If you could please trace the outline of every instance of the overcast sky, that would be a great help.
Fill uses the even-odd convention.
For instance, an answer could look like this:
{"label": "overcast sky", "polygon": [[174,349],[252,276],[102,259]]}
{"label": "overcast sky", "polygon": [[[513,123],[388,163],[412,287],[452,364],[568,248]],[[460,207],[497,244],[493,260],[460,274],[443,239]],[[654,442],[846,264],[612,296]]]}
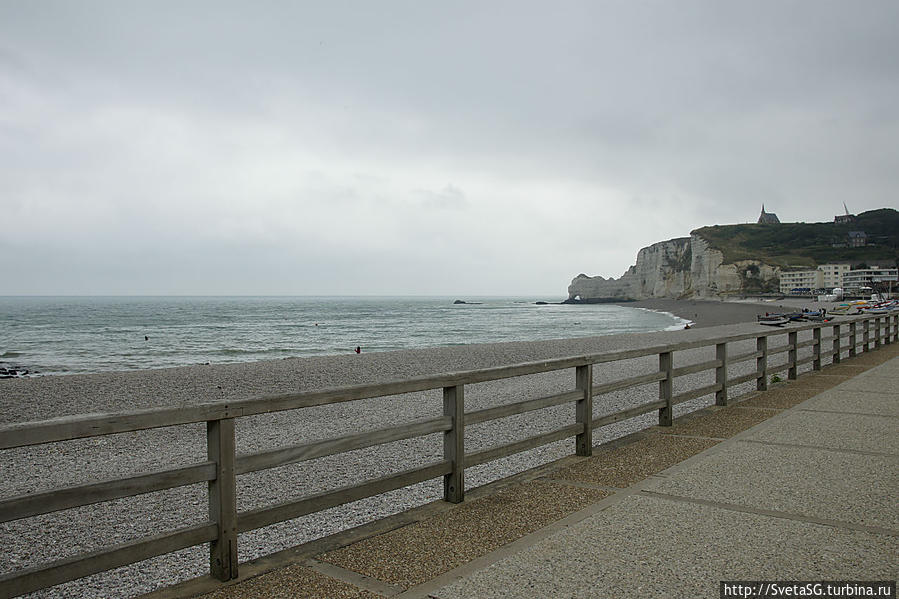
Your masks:
{"label": "overcast sky", "polygon": [[0,294],[310,294],[541,295],[562,298],[575,274],[621,276],[641,248],[705,225],[756,222],[762,202],[783,221],[830,221],[846,202],[852,212],[899,205],[899,1],[767,1],[409,2],[165,2],[0,0]]}

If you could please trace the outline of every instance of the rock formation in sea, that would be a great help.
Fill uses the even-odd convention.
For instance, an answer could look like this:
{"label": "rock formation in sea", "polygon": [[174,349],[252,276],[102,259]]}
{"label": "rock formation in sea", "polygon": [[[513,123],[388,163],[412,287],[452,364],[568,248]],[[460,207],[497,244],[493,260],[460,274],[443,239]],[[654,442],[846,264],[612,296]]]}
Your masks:
{"label": "rock formation in sea", "polygon": [[723,252],[709,246],[708,242],[694,232],[690,237],[677,238],[657,243],[641,249],[638,253],[636,263],[617,279],[613,278],[593,277],[581,274],[574,278],[568,288],[568,302],[592,302],[637,300],[653,298],[711,298],[736,294],[750,290],[766,290],[779,279],[779,269],[756,260],[742,260],[725,265]]}

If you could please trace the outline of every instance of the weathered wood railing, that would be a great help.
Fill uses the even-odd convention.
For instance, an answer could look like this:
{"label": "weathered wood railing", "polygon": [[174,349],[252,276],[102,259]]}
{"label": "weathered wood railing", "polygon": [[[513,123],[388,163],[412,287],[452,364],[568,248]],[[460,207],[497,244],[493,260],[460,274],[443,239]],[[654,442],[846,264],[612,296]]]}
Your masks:
{"label": "weathered wood railing", "polygon": [[[725,337],[416,378],[397,382],[347,387],[201,405],[71,417],[0,426],[0,450],[201,422],[207,423],[207,461],[183,467],[0,500],[0,523],[197,483],[208,483],[208,522],[3,575],[0,579],[0,597],[11,597],[200,544],[210,543],[210,574],[223,581],[238,576],[237,545],[238,534],[442,476],[446,501],[461,502],[465,493],[464,469],[574,436],[576,455],[591,456],[593,429],[658,410],[659,425],[671,426],[674,405],[713,394],[717,405],[727,405],[729,388],[754,381],[757,390],[766,390],[770,374],[786,371],[788,379],[796,379],[799,366],[811,363],[814,370],[821,370],[823,357],[839,363],[844,352],[851,356],[898,340],[899,315],[849,317],[839,322],[802,324]],[[235,477],[247,473],[436,433],[444,433],[443,460],[366,482],[262,508],[238,512]],[[238,456],[235,440],[235,418],[443,388],[443,416],[384,429]],[[549,432],[472,453],[465,453],[464,427],[575,401],[575,422]],[[575,368],[574,390],[465,413],[465,385],[561,370]],[[651,402],[594,418],[593,397],[658,381],[658,395]],[[658,355],[659,370],[624,379],[594,384],[593,365]],[[677,377],[714,370],[716,382],[674,395],[674,381]],[[715,346],[714,360],[675,367],[674,352]],[[727,344],[756,339],[756,351],[729,356]],[[754,371],[728,379],[730,367],[755,359]],[[832,349],[823,349],[822,329],[831,329]],[[787,344],[769,348],[769,337],[787,335]],[[786,362],[772,366],[770,356],[787,352]],[[798,333],[811,330],[813,338],[799,343]],[[811,348],[811,355],[799,359],[799,349]],[[862,324],[862,338],[858,343],[858,324]]]}

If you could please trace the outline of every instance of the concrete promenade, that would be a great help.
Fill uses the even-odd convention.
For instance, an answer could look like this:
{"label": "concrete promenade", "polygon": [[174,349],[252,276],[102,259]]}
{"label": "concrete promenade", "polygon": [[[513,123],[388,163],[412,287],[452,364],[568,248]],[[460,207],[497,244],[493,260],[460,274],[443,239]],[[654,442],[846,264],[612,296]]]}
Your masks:
{"label": "concrete promenade", "polygon": [[381,522],[241,566],[242,578],[210,593],[211,581],[197,580],[156,593],[152,597],[201,596],[207,599],[305,597],[396,598],[719,597],[719,580],[897,580],[899,568],[899,343],[893,343],[724,407],[712,407],[676,420],[674,427],[655,427],[596,449],[592,458],[573,457],[470,492],[462,505],[438,502]]}

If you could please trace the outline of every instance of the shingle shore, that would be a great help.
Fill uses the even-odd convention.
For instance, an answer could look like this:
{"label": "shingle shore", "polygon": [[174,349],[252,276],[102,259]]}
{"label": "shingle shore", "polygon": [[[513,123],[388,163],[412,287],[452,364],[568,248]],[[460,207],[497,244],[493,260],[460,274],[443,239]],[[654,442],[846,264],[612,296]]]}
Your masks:
{"label": "shingle shore", "polygon": [[[36,420],[68,414],[114,411],[263,395],[351,384],[380,382],[437,373],[472,369],[759,330],[751,323],[729,327],[621,336],[452,347],[356,355],[291,359],[268,362],[89,375],[5,380],[0,387],[0,418],[5,422]],[[205,488],[197,487],[163,492],[0,525],[0,572],[8,572],[59,557],[204,520],[206,509]],[[0,452],[0,493],[3,497],[205,460],[205,432],[202,424]],[[240,477],[239,509],[248,509],[320,491],[440,459],[442,446],[438,435],[418,441],[400,443]],[[437,415],[441,409],[439,391],[242,419],[238,424],[238,449],[242,453],[393,425],[399,422]],[[438,480],[240,536],[240,560],[250,559],[438,499],[442,492]],[[37,596],[132,596],[206,572],[206,549],[201,546],[44,591]],[[474,385],[465,391],[468,410],[572,389],[573,371]],[[468,451],[553,429],[573,420],[570,406],[539,412],[539,418],[516,417],[505,421],[502,429],[483,425],[467,429]],[[570,442],[561,442],[468,471],[469,486],[476,486],[573,453]],[[651,386],[608,395],[596,404],[596,414],[608,413],[650,400],[655,390]],[[597,368],[597,381],[634,375],[658,367],[652,357]],[[605,428],[595,442],[621,436],[653,424],[650,417]],[[697,350],[676,356],[681,364],[710,359],[708,351]],[[124,508],[141,515],[136,521],[122,520],[118,512]],[[685,403],[681,412],[707,402]]]}

